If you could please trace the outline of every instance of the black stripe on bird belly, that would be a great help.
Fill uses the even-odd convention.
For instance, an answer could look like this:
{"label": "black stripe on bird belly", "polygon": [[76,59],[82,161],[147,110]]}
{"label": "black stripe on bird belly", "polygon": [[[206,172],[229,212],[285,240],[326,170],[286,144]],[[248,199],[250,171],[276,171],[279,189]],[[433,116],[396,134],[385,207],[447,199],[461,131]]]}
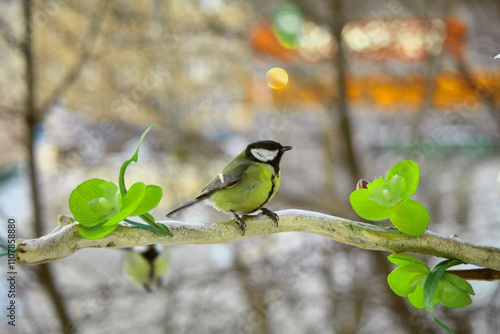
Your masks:
{"label": "black stripe on bird belly", "polygon": [[259,207],[254,210],[255,211],[256,211],[262,208],[270,199],[274,192],[275,186],[275,175],[272,175],[271,178],[271,188],[266,199],[265,200]]}

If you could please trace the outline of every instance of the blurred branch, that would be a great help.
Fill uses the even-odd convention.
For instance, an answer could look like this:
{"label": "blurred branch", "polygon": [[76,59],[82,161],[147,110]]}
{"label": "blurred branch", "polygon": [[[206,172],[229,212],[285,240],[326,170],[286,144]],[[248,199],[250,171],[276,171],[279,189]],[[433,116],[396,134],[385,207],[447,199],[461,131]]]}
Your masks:
{"label": "blurred branch", "polygon": [[[42,115],[37,108],[37,86],[38,86],[33,37],[34,33],[33,19],[34,5],[33,0],[23,0],[24,39],[21,45],[21,49],[25,66],[25,78],[26,94],[24,104],[24,114],[23,114],[27,137],[26,144],[28,155],[27,159],[29,172],[31,200],[33,209],[33,225],[36,235],[40,236],[43,235],[43,224],[42,207],[40,198],[39,183],[39,173],[35,151],[35,131]],[[38,279],[43,285],[52,303],[57,314],[61,331],[66,334],[76,333],[76,331],[72,326],[72,321],[67,310],[64,299],[57,288],[53,278],[51,267],[48,264],[40,266],[37,271]]]}
{"label": "blurred branch", "polygon": [[107,0],[100,3],[101,7],[97,9],[93,15],[89,30],[82,44],[80,52],[79,51],[80,56],[78,60],[71,69],[70,69],[65,77],[53,91],[44,103],[40,109],[42,112],[46,110],[56,98],[63,94],[76,80],[82,71],[84,66],[92,57],[92,50],[99,34],[100,28],[104,21],[104,17],[111,1]]}
{"label": "blurred branch", "polygon": [[491,281],[500,280],[500,271],[486,268],[479,269],[456,270],[449,270],[445,271],[445,272],[459,276],[467,280],[474,280]]}
{"label": "blurred branch", "polygon": [[338,53],[336,57],[334,57],[334,65],[336,72],[336,85],[338,93],[337,109],[341,133],[346,146],[345,155],[345,159],[352,177],[352,184],[361,178],[361,170],[356,155],[352,131],[353,127],[348,110],[347,95],[347,88],[346,77],[347,63],[343,49],[343,40],[342,33],[346,20],[343,12],[341,0],[333,0],[332,3],[334,17],[330,26],[331,26],[334,38],[338,47]]}
{"label": "blurred branch", "polygon": [[20,48],[21,44],[17,38],[15,37],[11,28],[8,23],[3,20],[3,18],[0,18],[0,33],[3,39],[5,40],[7,44],[14,47],[18,50]]}
{"label": "blurred branch", "polygon": [[[352,116],[349,112],[349,108],[347,94],[347,89],[348,63],[344,49],[344,40],[342,32],[347,21],[347,17],[344,8],[348,1],[338,0],[331,0],[331,4],[333,15],[330,26],[337,45],[338,52],[334,60],[333,65],[336,71],[336,83],[338,98],[336,107],[338,112],[336,116],[340,129],[340,135],[342,138],[344,147],[342,160],[346,162],[351,178],[350,182],[353,186],[357,180],[362,179],[362,165],[356,150],[354,132],[354,124]],[[414,324],[406,321],[411,314],[409,305],[405,303],[393,293],[388,293],[387,301],[399,310],[397,318],[408,332],[417,330]],[[379,253],[373,253],[372,258],[377,263],[383,263],[383,265],[377,267],[374,271],[386,276],[390,273],[390,268],[384,255]],[[355,314],[354,319],[361,319],[362,308],[354,307],[353,310]],[[361,324],[358,322],[357,327],[360,328]],[[355,304],[359,303],[358,299]]]}
{"label": "blurred branch", "polygon": [[[434,107],[434,98],[437,88],[437,77],[441,69],[445,48],[442,46],[437,54],[433,54],[427,50],[426,57],[426,61],[423,69],[424,75],[424,79],[422,97],[422,103],[412,124],[412,138],[414,145],[410,148],[410,152],[417,148],[415,147],[422,138],[420,127],[424,118],[426,117],[428,112]],[[447,18],[452,11],[455,1],[447,1],[445,4],[445,9],[441,17]],[[431,27],[431,19],[426,6],[421,6],[424,13],[425,25],[427,27]]]}
{"label": "blurred branch", "polygon": [[366,249],[388,251],[396,253],[407,252],[425,254],[440,257],[457,259],[463,262],[500,271],[500,248],[475,245],[453,237],[447,237],[428,231],[417,237],[406,235],[391,227],[385,227],[354,221],[310,211],[296,210],[277,211],[281,219],[277,229],[271,219],[263,215],[247,217],[247,230],[244,237],[233,220],[217,223],[189,224],[173,221],[162,222],[172,231],[174,237],[163,237],[144,229],[119,225],[114,232],[102,239],[90,240],[81,237],[78,232],[78,223],[68,216],[59,216],[59,226],[51,233],[40,238],[27,240],[20,239],[16,241],[17,252],[16,261],[21,264],[36,264],[48,262],[69,256],[77,250],[85,248],[119,248],[146,245],[155,243],[168,245],[187,244],[210,244],[227,243],[247,238],[256,237],[282,232],[304,232],[322,235],[343,243]]}
{"label": "blurred branch", "polygon": [[34,149],[35,137],[35,129],[38,122],[38,116],[36,106],[36,96],[37,80],[35,68],[35,58],[33,50],[33,26],[32,22],[33,14],[33,3],[29,0],[23,0],[23,10],[25,29],[25,37],[22,45],[22,49],[25,66],[25,77],[26,94],[24,102],[24,121],[27,131],[27,138],[26,143],[28,151],[28,163],[30,178],[30,186],[33,209],[34,225],[35,232],[39,236],[43,234],[41,217],[42,217],[38,185],[38,171]]}

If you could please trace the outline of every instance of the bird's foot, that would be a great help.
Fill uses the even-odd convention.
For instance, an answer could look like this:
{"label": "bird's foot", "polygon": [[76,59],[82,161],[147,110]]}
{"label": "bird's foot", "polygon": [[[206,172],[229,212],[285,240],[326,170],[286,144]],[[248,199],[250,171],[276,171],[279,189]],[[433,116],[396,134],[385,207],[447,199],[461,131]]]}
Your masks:
{"label": "bird's foot", "polygon": [[279,216],[274,212],[266,208],[261,208],[261,213],[269,217],[275,222],[277,228],[278,226]]}
{"label": "bird's foot", "polygon": [[236,212],[231,211],[234,217],[234,219],[238,226],[241,230],[242,232],[242,236],[244,236],[246,231],[246,224],[240,216],[235,213]]}

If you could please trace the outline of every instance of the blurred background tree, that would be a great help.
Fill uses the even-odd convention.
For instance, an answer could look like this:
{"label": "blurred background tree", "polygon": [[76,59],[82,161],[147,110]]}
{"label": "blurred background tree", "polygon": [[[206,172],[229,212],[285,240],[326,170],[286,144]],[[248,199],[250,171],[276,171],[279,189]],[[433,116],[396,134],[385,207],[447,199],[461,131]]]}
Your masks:
{"label": "blurred background tree", "polygon": [[[132,154],[140,134],[151,123],[157,124],[142,146],[138,165],[132,166],[128,179],[161,185],[165,194],[154,216],[160,220],[171,208],[196,195],[203,185],[249,142],[268,138],[296,147],[282,162],[282,188],[271,205],[272,209],[300,208],[356,219],[347,199],[358,178],[375,179],[401,159],[413,159],[420,165],[422,178],[417,197],[431,212],[430,230],[447,235],[455,233],[465,240],[499,246],[500,234],[498,196],[494,182],[499,169],[500,77],[497,42],[500,32],[493,28],[500,16],[498,1],[467,2],[452,0],[436,2],[343,0],[287,1],[198,0],[102,1],[0,1],[0,216],[17,218],[19,238],[37,237],[54,228],[57,214],[68,213],[67,199],[74,186],[93,176],[116,181],[120,164]],[[385,254],[355,249],[318,236],[294,233],[243,241],[228,245],[170,247],[170,264],[163,286],[148,294],[122,274],[123,251],[85,250],[51,265],[19,268],[20,311],[18,333],[123,333],[143,331],[150,333],[431,333],[439,331],[424,310],[416,310],[389,290],[385,279],[391,268]],[[443,310],[440,318],[457,333],[499,333],[499,283],[473,283],[477,294],[472,305],[462,310]],[[228,218],[200,206],[181,218],[192,223]],[[266,73],[273,67],[283,68],[288,74],[287,86],[277,89],[266,82]],[[2,323],[0,330],[12,330]]]}

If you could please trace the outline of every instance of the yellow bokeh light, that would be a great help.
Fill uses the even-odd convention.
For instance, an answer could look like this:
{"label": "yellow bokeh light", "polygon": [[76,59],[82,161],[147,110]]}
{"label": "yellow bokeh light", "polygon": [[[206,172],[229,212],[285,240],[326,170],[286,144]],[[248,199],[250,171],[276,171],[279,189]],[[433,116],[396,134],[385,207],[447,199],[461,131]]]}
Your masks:
{"label": "yellow bokeh light", "polygon": [[266,81],[269,87],[273,89],[281,89],[285,87],[287,85],[288,81],[288,76],[287,72],[283,69],[282,68],[274,67],[267,72],[266,77]]}

